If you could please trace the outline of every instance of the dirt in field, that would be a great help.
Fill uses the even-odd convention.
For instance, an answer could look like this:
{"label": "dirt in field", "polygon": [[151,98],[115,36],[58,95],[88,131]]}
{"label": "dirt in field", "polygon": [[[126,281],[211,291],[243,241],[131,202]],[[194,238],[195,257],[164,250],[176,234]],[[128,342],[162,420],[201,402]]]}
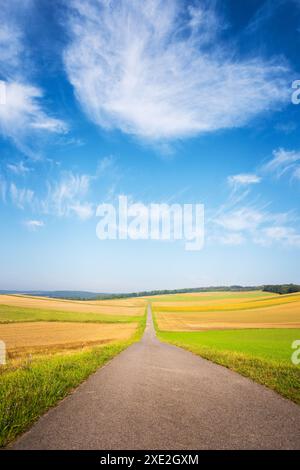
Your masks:
{"label": "dirt in field", "polygon": [[0,295],[0,305],[5,305],[17,307],[60,311],[71,312],[109,314],[114,315],[138,316],[144,314],[145,305],[145,301],[142,303],[131,303],[119,300],[109,302],[107,301],[82,301],[62,300],[37,297],[10,295]]}
{"label": "dirt in field", "polygon": [[25,352],[38,352],[56,349],[70,349],[120,340],[127,339],[133,334],[137,327],[137,323],[123,324],[103,324],[48,322],[30,322],[26,323],[0,324],[0,339],[5,342],[8,354],[13,357]]}

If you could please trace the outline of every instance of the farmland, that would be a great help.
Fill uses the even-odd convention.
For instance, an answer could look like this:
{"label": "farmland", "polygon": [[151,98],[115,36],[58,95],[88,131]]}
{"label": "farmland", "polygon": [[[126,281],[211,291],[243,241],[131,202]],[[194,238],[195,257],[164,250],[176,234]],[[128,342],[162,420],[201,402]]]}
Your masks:
{"label": "farmland", "polygon": [[205,358],[232,369],[256,381],[273,389],[300,404],[300,368],[291,362],[292,346],[293,341],[300,338],[300,294],[276,295],[260,291],[238,293],[224,292],[194,294],[188,295],[165,296],[151,299],[158,336],[162,340],[187,349]]}
{"label": "farmland", "polygon": [[145,299],[138,302],[128,302],[128,299],[118,301],[96,302],[71,301],[16,295],[1,295],[0,300],[0,337],[6,344],[8,357],[12,358],[29,353],[44,353],[70,349],[122,340],[128,340],[134,333],[142,320],[145,307]]}
{"label": "farmland", "polygon": [[[143,299],[128,301],[131,299],[106,301],[83,301],[56,299],[37,297],[33,297],[22,295],[0,295],[0,322],[2,318],[1,314],[4,310],[5,313],[5,307],[14,307],[18,309],[33,309],[33,311],[53,312],[57,312],[77,314],[95,314],[120,317],[123,316],[143,316],[145,302]],[[76,319],[76,314],[72,316]],[[96,319],[96,316],[92,318]]]}
{"label": "farmland", "polygon": [[130,301],[126,299],[110,301],[71,301],[10,295],[1,295],[0,300],[0,339],[6,342],[8,364],[1,366],[0,372],[0,446],[5,444],[23,431],[44,412],[64,397],[75,387],[99,367],[141,337],[145,323],[145,309],[146,301],[142,299]]}
{"label": "farmland", "polygon": [[170,295],[168,300],[154,300],[153,305],[153,309],[159,329],[163,331],[194,331],[218,329],[263,328],[300,328],[300,295],[296,294],[282,295],[283,296],[268,294],[261,292],[252,292],[239,294],[233,293],[215,293],[215,295],[208,295],[202,294],[186,296],[184,300],[179,300],[174,302]]}
{"label": "farmland", "polygon": [[137,327],[137,323],[119,324],[108,323],[103,324],[56,322],[43,322],[25,323],[16,322],[18,323],[4,324],[0,325],[0,333],[1,339],[5,342],[8,354],[10,358],[28,354],[50,352],[60,350],[65,350],[76,349],[104,343],[122,340],[128,340],[134,333]]}

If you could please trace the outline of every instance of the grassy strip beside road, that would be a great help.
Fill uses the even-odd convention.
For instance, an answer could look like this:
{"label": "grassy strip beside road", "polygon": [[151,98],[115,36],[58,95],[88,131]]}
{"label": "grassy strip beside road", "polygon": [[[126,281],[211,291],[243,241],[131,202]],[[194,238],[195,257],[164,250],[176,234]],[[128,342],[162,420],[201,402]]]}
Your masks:
{"label": "grassy strip beside road", "polygon": [[218,351],[225,351],[246,354],[263,359],[284,363],[287,365],[291,365],[291,355],[293,352],[291,345],[293,341],[300,338],[300,329],[241,329],[237,330],[218,330],[186,332],[159,332],[167,339],[179,341],[182,343],[186,343],[193,347],[203,346],[214,349]]}
{"label": "grassy strip beside road", "polygon": [[293,365],[290,359],[292,353],[291,344],[293,340],[300,339],[300,330],[295,328],[290,330],[249,330],[190,332],[168,332],[156,331],[160,340],[170,343],[188,350],[204,358],[233,370],[255,381],[272,389],[300,405],[300,366]]}
{"label": "grassy strip beside road", "polygon": [[30,322],[45,321],[49,322],[53,321],[72,322],[106,323],[119,323],[140,322],[142,316],[105,314],[97,313],[70,312],[19,307],[12,306],[0,305],[0,323],[25,322]]}
{"label": "grassy strip beside road", "polygon": [[97,369],[125,349],[131,344],[141,338],[145,327],[146,315],[139,319],[138,329],[130,340],[117,342],[103,347],[97,347],[79,352],[34,358],[32,363],[24,366],[14,371],[9,371],[0,375],[0,446],[4,446],[18,435],[23,432],[35,421],[51,407],[55,405]]}

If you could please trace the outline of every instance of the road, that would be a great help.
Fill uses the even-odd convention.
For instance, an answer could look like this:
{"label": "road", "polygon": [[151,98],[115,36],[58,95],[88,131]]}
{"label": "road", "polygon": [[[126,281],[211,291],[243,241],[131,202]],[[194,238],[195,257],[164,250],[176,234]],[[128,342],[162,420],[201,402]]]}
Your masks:
{"label": "road", "polygon": [[231,371],[174,346],[161,343],[156,337],[149,305],[146,330],[141,341],[131,346],[94,374],[70,395],[38,420],[35,425],[11,446],[15,449],[186,449],[300,449],[300,407],[269,390]]}

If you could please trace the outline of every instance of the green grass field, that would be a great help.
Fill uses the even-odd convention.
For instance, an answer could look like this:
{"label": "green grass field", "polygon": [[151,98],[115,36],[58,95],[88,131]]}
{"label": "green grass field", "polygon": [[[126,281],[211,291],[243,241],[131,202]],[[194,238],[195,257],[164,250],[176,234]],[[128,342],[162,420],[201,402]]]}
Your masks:
{"label": "green grass field", "polygon": [[106,323],[120,323],[139,322],[142,316],[124,315],[102,314],[98,313],[93,313],[71,312],[39,309],[0,305],[0,323],[21,322],[52,321],[75,322]]}
{"label": "green grass field", "polygon": [[270,329],[264,330],[256,329],[254,330],[238,330],[191,332],[166,332],[158,331],[158,335],[161,340],[189,350],[195,354],[229,368],[262,384],[276,391],[282,395],[300,404],[300,366],[292,365],[291,356],[293,352],[291,345],[293,341],[300,338],[300,329]]}
{"label": "green grass field", "polygon": [[153,296],[150,298],[152,303],[159,302],[171,302],[175,301],[182,302],[193,302],[204,300],[212,300],[210,301],[229,299],[241,299],[248,298],[259,299],[263,297],[275,297],[275,294],[259,290],[257,291],[228,292],[219,291],[217,292],[205,292],[190,294],[169,294],[158,296]]}
{"label": "green grass field", "polygon": [[245,329],[243,330],[221,330],[194,332],[161,332],[160,335],[166,340],[179,342],[183,344],[187,344],[192,347],[200,347],[212,348],[219,351],[225,351],[238,352],[263,359],[270,360],[291,365],[291,355],[293,351],[291,347],[292,342],[296,339],[300,339],[300,329]]}

